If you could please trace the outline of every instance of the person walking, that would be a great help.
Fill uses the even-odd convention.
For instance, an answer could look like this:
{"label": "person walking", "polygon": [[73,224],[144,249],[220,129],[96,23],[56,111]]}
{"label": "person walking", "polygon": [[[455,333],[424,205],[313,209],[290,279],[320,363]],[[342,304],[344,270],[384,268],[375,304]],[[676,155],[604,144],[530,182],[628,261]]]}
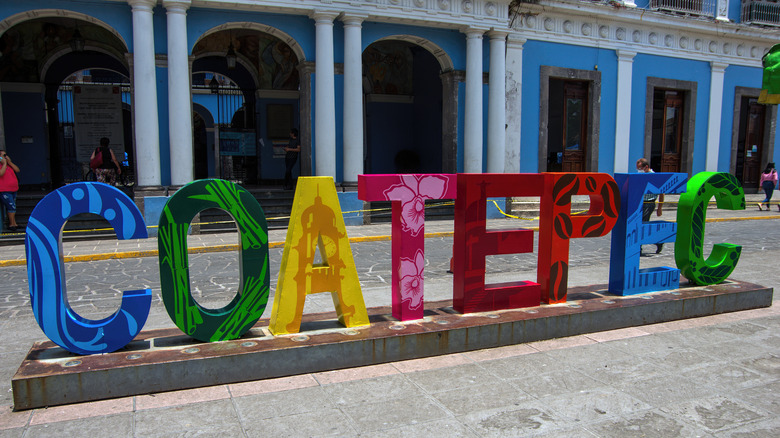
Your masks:
{"label": "person walking", "polygon": [[[662,216],[662,207],[664,200],[664,194],[660,194],[646,193],[643,198],[642,217],[642,222],[648,222],[653,212],[656,208],[656,200],[658,200],[657,216]],[[646,158],[640,158],[636,163],[636,168],[639,173],[654,173]],[[660,254],[663,247],[663,243],[656,244],[656,254]],[[642,254],[640,249],[640,256]]]}
{"label": "person walking", "polygon": [[5,150],[0,150],[0,200],[7,210],[8,222],[8,229],[13,232],[17,231],[19,227],[16,221],[16,200],[17,192],[19,187],[16,173],[20,172],[19,167],[15,165],[7,154]]}
{"label": "person walking", "polygon": [[[762,205],[763,203],[768,211],[770,208],[770,200],[777,185],[778,181],[778,175],[773,162],[769,162],[760,177],[760,187],[765,191],[765,200],[757,204],[760,211],[762,211]],[[778,204],[778,210],[780,210],[780,204]]]}
{"label": "person walking", "polygon": [[121,168],[113,152],[109,146],[110,140],[106,137],[102,137],[99,142],[100,146],[94,150],[90,158],[90,165],[93,165],[92,161],[99,152],[102,158],[102,164],[98,162],[93,169],[96,177],[97,182],[100,182],[115,186],[117,178],[117,174],[121,174]]}
{"label": "person walking", "polygon": [[285,155],[285,161],[286,169],[285,173],[284,190],[291,190],[293,187],[292,170],[298,159],[299,154],[301,150],[300,140],[298,138],[298,130],[294,128],[290,132],[290,140],[288,146],[284,147]]}

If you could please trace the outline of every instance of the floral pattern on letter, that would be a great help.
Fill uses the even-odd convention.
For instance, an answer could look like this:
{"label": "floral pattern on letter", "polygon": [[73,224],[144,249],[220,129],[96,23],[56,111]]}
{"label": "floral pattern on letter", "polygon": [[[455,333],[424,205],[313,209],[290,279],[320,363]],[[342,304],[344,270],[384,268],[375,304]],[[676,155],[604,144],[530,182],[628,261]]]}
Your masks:
{"label": "floral pattern on letter", "polygon": [[402,276],[400,281],[401,287],[401,296],[402,302],[408,302],[409,309],[417,309],[423,304],[423,274],[425,263],[424,253],[420,250],[417,250],[413,260],[409,258],[400,258],[400,272]]}
{"label": "floral pattern on letter", "polygon": [[424,221],[424,201],[427,199],[441,199],[446,192],[448,187],[448,179],[437,175],[418,175],[399,175],[400,183],[392,186],[383,192],[387,200],[402,202],[402,211],[401,220],[404,231],[410,232],[413,236],[417,236],[423,227]]}

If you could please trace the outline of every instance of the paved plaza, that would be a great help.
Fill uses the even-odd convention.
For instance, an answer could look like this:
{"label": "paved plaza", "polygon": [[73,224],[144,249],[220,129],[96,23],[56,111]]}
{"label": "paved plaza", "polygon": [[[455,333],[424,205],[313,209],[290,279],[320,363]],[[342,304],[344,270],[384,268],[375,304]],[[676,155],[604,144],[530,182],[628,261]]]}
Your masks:
{"label": "paved plaza", "polygon": [[[11,379],[33,342],[46,339],[31,315],[23,245],[0,246],[0,318],[0,437],[79,436],[272,436],[525,437],[780,437],[780,311],[773,307],[470,352],[356,368],[18,412],[12,412]],[[173,327],[160,299],[157,257],[137,257],[137,252],[156,250],[156,239],[120,242],[115,240],[63,242],[63,253],[80,261],[66,262],[69,303],[79,314],[94,319],[111,315],[119,305],[123,289],[152,288],[152,310],[145,329]],[[742,257],[731,278],[773,287],[779,284],[780,212],[760,212],[749,203],[746,212],[708,211],[706,245],[725,241],[743,245]],[[190,255],[193,295],[205,307],[220,307],[230,301],[238,285],[238,258],[231,246],[238,241],[235,233],[190,236],[189,247],[217,250]],[[391,262],[390,225],[347,227],[366,303],[369,307],[390,305]],[[452,221],[427,222],[425,300],[451,299],[453,277],[447,273],[452,247]],[[609,264],[609,238],[572,240],[569,278],[571,286],[607,283]],[[536,280],[536,254],[488,256],[488,281]],[[286,231],[271,230],[271,286],[274,290]],[[642,259],[642,267],[674,266],[673,245],[667,245],[662,254]],[[328,293],[308,297],[304,311],[308,313],[334,310]],[[488,221],[494,229],[536,226],[536,222],[505,219]]]}

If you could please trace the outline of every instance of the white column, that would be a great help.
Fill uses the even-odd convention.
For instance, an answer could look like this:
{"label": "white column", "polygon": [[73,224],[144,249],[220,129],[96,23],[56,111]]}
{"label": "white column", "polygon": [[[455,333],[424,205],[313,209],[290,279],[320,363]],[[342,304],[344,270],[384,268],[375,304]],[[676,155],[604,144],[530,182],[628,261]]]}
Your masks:
{"label": "white column", "polygon": [[153,8],[156,4],[156,0],[128,0],[128,4],[132,7],[133,43],[133,109],[135,121],[135,157],[137,165],[137,178],[139,186],[161,186],[158,114],[157,102],[156,75],[153,27]]}
{"label": "white column", "polygon": [[192,114],[190,90],[190,79],[188,53],[186,12],[190,5],[190,0],[163,0],[163,5],[166,9],[167,17],[168,63],[168,87],[169,121],[171,180],[171,185],[183,185],[193,181],[193,164]]}
{"label": "white column", "polygon": [[637,6],[634,0],[623,0],[622,3],[624,7],[629,8],[636,8]]}
{"label": "white column", "polygon": [[628,173],[630,160],[629,154],[632,92],[632,80],[633,60],[636,55],[636,52],[619,49],[616,51],[618,59],[617,95],[615,140],[614,161],[613,172]]}
{"label": "white column", "polygon": [[466,34],[466,79],[465,102],[464,147],[464,173],[481,173],[483,150],[482,142],[483,134],[483,123],[482,116],[483,108],[482,95],[483,75],[482,64],[483,60],[482,49],[482,41],[485,30],[471,27],[464,30]]}
{"label": "white column", "polygon": [[338,14],[333,12],[316,11],[309,16],[315,20],[315,35],[316,39],[315,52],[315,102],[314,121],[315,145],[314,149],[315,161],[315,176],[330,176],[336,178],[335,111],[334,63],[333,21]]}
{"label": "white column", "polygon": [[490,59],[488,105],[487,140],[487,173],[501,173],[505,172],[506,112],[506,66],[505,62],[506,50],[506,40],[507,32],[494,30],[488,33],[490,37]]}
{"label": "white column", "polygon": [[715,62],[711,62],[711,78],[710,97],[706,158],[705,171],[718,172],[718,161],[723,100],[724,80],[724,76],[725,70],[728,64]]}
{"label": "white column", "polygon": [[340,18],[344,23],[344,94],[343,149],[343,182],[357,183],[358,175],[363,173],[363,101],[362,78],[362,28],[361,23],[368,15],[345,14]]}
{"label": "white column", "polygon": [[728,13],[728,6],[729,0],[717,0],[716,15],[716,20],[722,22],[729,22]]}
{"label": "white column", "polygon": [[527,39],[511,34],[508,37],[506,56],[506,116],[507,120],[504,173],[520,173],[522,95],[522,69],[523,45]]}

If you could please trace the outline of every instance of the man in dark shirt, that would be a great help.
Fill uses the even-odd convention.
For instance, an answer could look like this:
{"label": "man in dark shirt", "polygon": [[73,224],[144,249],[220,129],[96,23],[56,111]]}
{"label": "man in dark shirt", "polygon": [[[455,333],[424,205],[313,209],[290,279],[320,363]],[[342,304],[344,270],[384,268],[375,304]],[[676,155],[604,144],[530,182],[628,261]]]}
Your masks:
{"label": "man in dark shirt", "polygon": [[284,148],[285,152],[285,163],[286,167],[284,187],[285,190],[289,190],[293,189],[292,169],[297,161],[301,148],[300,142],[298,138],[298,129],[292,128],[290,134],[290,140],[288,146]]}

